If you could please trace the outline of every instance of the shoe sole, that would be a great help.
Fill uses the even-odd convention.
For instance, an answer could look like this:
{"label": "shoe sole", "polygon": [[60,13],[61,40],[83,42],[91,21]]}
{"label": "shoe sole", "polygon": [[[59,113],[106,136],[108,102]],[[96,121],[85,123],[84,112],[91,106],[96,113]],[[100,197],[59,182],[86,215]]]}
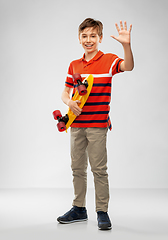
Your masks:
{"label": "shoe sole", "polygon": [[109,227],[105,226],[101,226],[103,227],[98,227],[99,230],[111,230],[112,228],[112,226]]}
{"label": "shoe sole", "polygon": [[85,219],[82,219],[69,221],[64,221],[58,220],[60,221],[56,220],[60,223],[63,224],[67,224],[79,222],[87,221],[88,219],[89,218]]}

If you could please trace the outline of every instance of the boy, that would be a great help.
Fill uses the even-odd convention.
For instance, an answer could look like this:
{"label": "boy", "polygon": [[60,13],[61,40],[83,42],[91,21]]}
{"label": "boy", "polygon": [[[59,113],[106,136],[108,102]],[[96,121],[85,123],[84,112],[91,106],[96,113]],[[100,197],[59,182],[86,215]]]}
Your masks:
{"label": "boy", "polygon": [[[58,217],[57,221],[61,223],[69,223],[87,220],[87,211],[85,205],[85,199],[87,184],[87,162],[88,156],[94,178],[97,217],[98,221],[98,227],[102,230],[107,230],[112,228],[109,216],[108,215],[109,189],[107,169],[107,162],[106,139],[108,128],[112,128],[110,121],[109,115],[111,95],[111,88],[112,76],[120,72],[133,70],[134,62],[130,44],[130,36],[132,25],[127,31],[127,25],[124,21],[124,27],[121,20],[120,23],[120,28],[116,23],[116,27],[119,34],[119,37],[110,36],[122,44],[124,51],[124,59],[119,58],[113,54],[105,54],[98,50],[98,46],[102,41],[102,34],[103,26],[101,22],[87,17],[79,26],[79,41],[85,52],[82,58],[71,62],[65,84],[65,88],[62,94],[62,99],[65,104],[68,105],[77,117],[71,126],[71,157],[72,161],[71,165],[73,173],[73,180],[75,197],[73,203],[73,208],[62,216]],[[94,78],[94,83],[88,99],[82,110],[78,107],[79,101],[72,101],[70,98],[71,89],[73,88],[73,95],[76,89],[74,85],[72,74],[79,73],[83,78],[90,74],[92,74]]]}

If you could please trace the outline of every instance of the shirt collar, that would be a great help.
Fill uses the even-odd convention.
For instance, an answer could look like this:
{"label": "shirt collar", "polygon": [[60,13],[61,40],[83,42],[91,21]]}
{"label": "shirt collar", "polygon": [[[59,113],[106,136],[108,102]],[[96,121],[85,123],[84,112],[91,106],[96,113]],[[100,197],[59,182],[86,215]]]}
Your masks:
{"label": "shirt collar", "polygon": [[[88,62],[93,61],[95,61],[99,59],[100,57],[104,55],[104,53],[103,52],[99,50],[98,53]],[[85,54],[83,54],[83,58],[82,56],[81,61],[86,61],[85,58]]]}

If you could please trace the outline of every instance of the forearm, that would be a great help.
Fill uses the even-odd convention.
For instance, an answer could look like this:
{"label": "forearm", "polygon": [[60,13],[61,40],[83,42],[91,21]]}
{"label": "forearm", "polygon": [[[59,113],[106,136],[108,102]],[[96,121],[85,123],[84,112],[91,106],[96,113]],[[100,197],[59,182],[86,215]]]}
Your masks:
{"label": "forearm", "polygon": [[64,91],[63,92],[61,98],[63,102],[67,105],[69,104],[70,98],[70,94],[68,92]]}
{"label": "forearm", "polygon": [[82,110],[82,109],[77,105],[81,103],[81,102],[77,100],[75,101],[74,101],[70,99],[70,95],[71,89],[67,87],[66,86],[62,94],[61,98],[64,103],[68,106],[69,106],[69,107],[73,113],[77,116],[79,116],[81,114]]}
{"label": "forearm", "polygon": [[131,49],[131,45],[129,44],[125,44],[124,46],[123,44],[124,54],[124,62],[122,63],[121,70],[124,71],[129,71],[133,70],[134,66],[134,61],[133,54]]}

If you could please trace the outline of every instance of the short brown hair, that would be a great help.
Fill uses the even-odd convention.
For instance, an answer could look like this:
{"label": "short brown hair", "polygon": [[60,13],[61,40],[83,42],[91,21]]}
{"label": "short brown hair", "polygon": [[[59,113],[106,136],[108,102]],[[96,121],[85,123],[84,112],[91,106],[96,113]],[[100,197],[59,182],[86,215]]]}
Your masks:
{"label": "short brown hair", "polygon": [[84,29],[88,27],[92,27],[93,29],[97,29],[97,30],[99,37],[101,37],[103,33],[103,25],[99,20],[95,20],[91,18],[86,18],[79,26],[78,30],[79,32],[79,36],[80,34]]}

